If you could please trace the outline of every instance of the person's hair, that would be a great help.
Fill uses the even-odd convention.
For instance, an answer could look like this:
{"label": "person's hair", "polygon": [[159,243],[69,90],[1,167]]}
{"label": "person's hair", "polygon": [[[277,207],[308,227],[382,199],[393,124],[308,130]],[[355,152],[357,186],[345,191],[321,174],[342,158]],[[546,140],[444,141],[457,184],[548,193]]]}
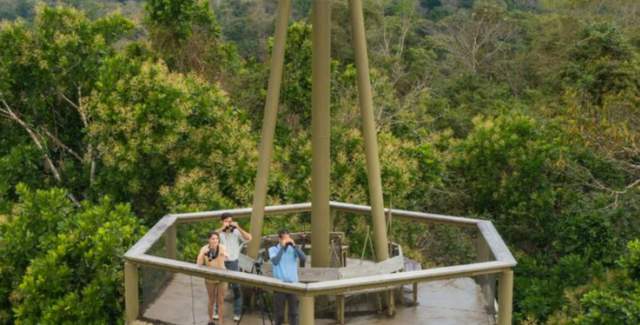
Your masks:
{"label": "person's hair", "polygon": [[220,236],[218,232],[216,231],[210,231],[208,236],[207,239],[208,239],[212,238],[210,237],[214,235],[219,239],[220,239]]}
{"label": "person's hair", "polygon": [[228,218],[230,218],[233,216],[229,213],[226,212],[224,213],[220,216],[220,220],[223,221]]}
{"label": "person's hair", "polygon": [[282,236],[286,234],[290,234],[290,232],[286,229],[282,229],[278,231],[278,237],[281,238],[282,238]]}

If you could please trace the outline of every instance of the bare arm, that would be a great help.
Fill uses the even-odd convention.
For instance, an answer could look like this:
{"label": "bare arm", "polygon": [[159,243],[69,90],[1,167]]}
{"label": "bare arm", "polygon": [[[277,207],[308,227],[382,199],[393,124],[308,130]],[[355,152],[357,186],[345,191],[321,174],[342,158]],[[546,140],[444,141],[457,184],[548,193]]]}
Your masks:
{"label": "bare arm", "polygon": [[246,241],[251,241],[252,239],[251,233],[247,232],[239,227],[237,229],[239,230],[241,234],[243,239]]}
{"label": "bare arm", "polygon": [[233,224],[240,233],[242,238],[246,241],[250,241],[252,238],[251,234],[243,229],[235,222]]}

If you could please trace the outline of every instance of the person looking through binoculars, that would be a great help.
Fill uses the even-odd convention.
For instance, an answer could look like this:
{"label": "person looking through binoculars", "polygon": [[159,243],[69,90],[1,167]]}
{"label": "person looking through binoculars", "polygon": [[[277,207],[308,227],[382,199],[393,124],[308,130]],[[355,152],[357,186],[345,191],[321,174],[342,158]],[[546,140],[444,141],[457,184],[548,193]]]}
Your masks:
{"label": "person looking through binoculars", "polygon": [[[278,232],[279,243],[268,250],[270,259],[272,266],[272,272],[274,277],[284,282],[293,283],[298,282],[298,258],[303,266],[306,259],[306,256],[300,248],[296,246],[294,240],[292,239],[288,230],[284,229]],[[284,320],[284,310],[285,300],[288,304],[289,320],[289,324],[294,325],[298,325],[298,299],[296,295],[288,293],[275,292],[273,298],[276,325],[282,324]]]}
{"label": "person looking through binoculars", "polygon": [[[227,260],[223,263],[227,270],[239,271],[239,257],[241,248],[244,243],[250,241],[252,238],[251,234],[244,230],[235,222],[230,214],[226,213],[221,215],[221,227],[216,230],[220,235],[220,243],[225,246],[228,256]],[[239,285],[231,282],[230,286],[233,292],[234,301],[233,305],[234,313],[233,320],[238,322],[242,313],[243,301],[241,289]],[[216,304],[214,307],[214,319],[219,319],[217,310],[221,305]]]}

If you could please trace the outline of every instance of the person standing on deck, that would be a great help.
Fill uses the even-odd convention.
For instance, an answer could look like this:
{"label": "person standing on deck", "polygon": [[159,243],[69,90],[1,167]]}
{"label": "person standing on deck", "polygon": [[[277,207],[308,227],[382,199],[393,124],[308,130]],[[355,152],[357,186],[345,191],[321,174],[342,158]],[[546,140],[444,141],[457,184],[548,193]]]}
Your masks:
{"label": "person standing on deck", "polygon": [[[209,233],[208,240],[208,244],[201,248],[196,261],[197,265],[205,265],[208,267],[219,269],[225,269],[225,259],[229,257],[224,246],[220,242],[220,236],[217,232],[213,231]],[[205,283],[208,295],[208,299],[209,325],[214,324],[213,310],[216,303],[221,306],[223,306],[224,296],[226,289],[226,283],[221,281],[205,279]],[[220,324],[223,324],[223,309],[222,307],[218,310],[220,317]]]}
{"label": "person standing on deck", "polygon": [[[234,271],[239,271],[239,256],[242,245],[252,239],[251,234],[242,229],[238,224],[239,223],[233,221],[232,216],[228,213],[222,213],[221,218],[222,226],[216,230],[220,235],[221,244],[225,246],[227,252],[230,257],[224,262],[226,269]],[[234,300],[233,306],[234,310],[233,320],[237,322],[240,320],[240,315],[242,314],[243,300],[240,285],[232,283],[230,285],[233,292]],[[214,319],[218,318],[217,308],[218,306],[216,303],[214,314]]]}
{"label": "person standing on deck", "polygon": [[[298,282],[298,258],[303,266],[306,259],[306,255],[299,247],[295,246],[295,243],[291,237],[288,230],[284,229],[278,232],[279,244],[269,248],[269,258],[273,267],[272,272],[274,277],[284,282],[293,283]],[[298,325],[298,299],[296,295],[288,293],[275,292],[273,300],[274,302],[274,310],[276,325],[281,325],[284,321],[284,313],[285,301],[288,302],[289,310],[289,324],[294,325]]]}

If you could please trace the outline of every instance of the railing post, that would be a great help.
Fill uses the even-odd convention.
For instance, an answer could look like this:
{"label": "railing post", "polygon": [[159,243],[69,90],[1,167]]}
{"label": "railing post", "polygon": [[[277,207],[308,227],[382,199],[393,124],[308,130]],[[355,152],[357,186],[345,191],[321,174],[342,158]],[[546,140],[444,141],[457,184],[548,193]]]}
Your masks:
{"label": "railing post", "polygon": [[385,293],[387,293],[387,300],[386,298],[387,304],[387,315],[391,317],[392,316],[395,314],[395,298],[393,289],[391,289]]}
{"label": "railing post", "polygon": [[[482,294],[487,304],[486,307],[487,312],[491,314],[495,314],[495,276],[487,274],[488,275],[483,275],[477,276],[478,281],[478,285],[480,286]],[[483,236],[480,233],[476,240],[477,262],[486,262],[491,260],[491,255],[489,247],[486,242]]]}
{"label": "railing post", "polygon": [[300,296],[300,316],[301,314],[300,320],[300,324],[305,325],[314,325],[314,296]]}
{"label": "railing post", "polygon": [[176,259],[177,255],[176,242],[176,225],[174,222],[174,224],[167,228],[165,241],[167,258],[172,259]]}
{"label": "railing post", "polygon": [[137,320],[139,312],[138,273],[138,269],[137,265],[128,261],[125,261],[124,268],[125,301],[125,306],[126,324],[131,324]]}
{"label": "railing post", "polygon": [[502,272],[500,276],[499,287],[499,294],[498,298],[499,302],[498,319],[498,325],[511,325],[512,321],[512,307],[513,287],[513,283],[514,277],[513,270],[508,270]]}
{"label": "railing post", "polygon": [[335,231],[335,223],[337,211],[334,209],[330,207],[330,228],[329,228],[331,232]]}
{"label": "railing post", "polygon": [[336,320],[337,324],[343,325],[345,323],[344,319],[345,309],[345,299],[344,295],[337,295],[336,298],[336,311],[337,315],[336,316]]}

